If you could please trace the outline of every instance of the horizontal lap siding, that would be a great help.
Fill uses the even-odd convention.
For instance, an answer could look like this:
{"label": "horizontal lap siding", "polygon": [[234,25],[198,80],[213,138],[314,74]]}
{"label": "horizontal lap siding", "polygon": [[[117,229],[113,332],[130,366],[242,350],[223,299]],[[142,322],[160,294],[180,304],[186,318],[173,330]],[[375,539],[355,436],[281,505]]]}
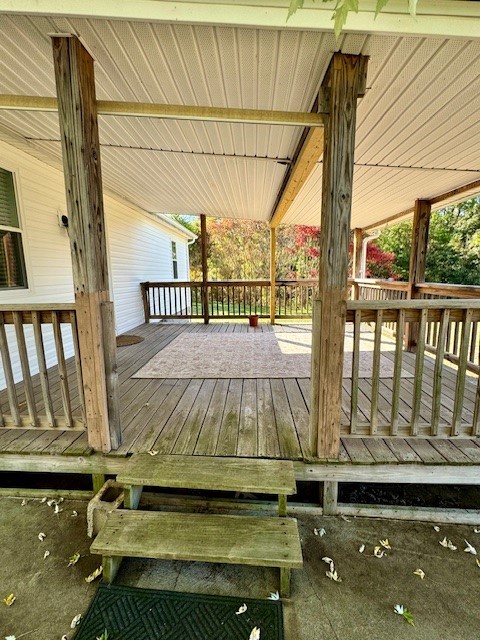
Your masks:
{"label": "horizontal lap siding", "polygon": [[105,204],[107,216],[107,234],[110,250],[110,267],[112,275],[117,333],[122,333],[144,322],[144,313],[139,283],[145,281],[166,281],[173,280],[173,272],[171,242],[176,241],[177,247],[178,279],[184,281],[189,279],[188,256],[188,248],[186,239],[163,224],[130,207],[106,197]]}

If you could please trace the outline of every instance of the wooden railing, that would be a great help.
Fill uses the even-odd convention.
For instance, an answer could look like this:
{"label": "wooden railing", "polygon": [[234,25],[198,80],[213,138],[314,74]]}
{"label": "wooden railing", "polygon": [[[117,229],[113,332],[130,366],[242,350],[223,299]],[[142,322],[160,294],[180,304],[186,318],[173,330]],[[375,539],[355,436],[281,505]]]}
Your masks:
{"label": "wooden railing", "polygon": [[[351,371],[349,433],[369,434],[425,436],[446,435],[480,435],[480,387],[478,375],[473,377],[475,384],[472,390],[472,379],[468,381],[471,407],[464,411],[467,370],[472,324],[480,321],[480,301],[466,300],[411,300],[407,301],[352,301],[348,303],[347,321],[353,325],[353,347]],[[448,331],[452,323],[460,323],[462,328],[459,340],[457,367],[446,371],[444,359],[447,343]],[[403,353],[403,329],[407,322],[419,322],[419,332],[416,354]],[[385,323],[393,323],[396,327],[396,340],[388,352],[382,346],[382,331]],[[426,354],[427,325],[436,325],[437,344],[434,360]],[[360,376],[362,344],[365,340],[371,348],[370,370]],[[426,358],[429,358],[429,383],[424,380]],[[382,370],[382,364],[390,367],[391,374]],[[428,395],[428,402],[423,402],[423,394]],[[411,403],[405,402],[405,397],[413,398]],[[409,378],[402,379],[404,369]]]}
{"label": "wooden railing", "polygon": [[[237,318],[244,318],[254,315],[264,318],[270,317],[270,280],[248,281],[235,281],[183,282],[151,282],[141,283],[142,295],[146,321],[157,319],[196,319],[205,317],[204,304],[208,304],[207,317],[228,319]],[[309,318],[312,314],[313,303],[318,287],[317,280],[278,280],[275,285],[275,316],[280,319]]]}
{"label": "wooden railing", "polygon": [[0,350],[3,369],[3,388],[0,392],[0,427],[36,428],[51,429],[56,428],[81,430],[85,429],[83,384],[79,353],[76,310],[74,304],[57,304],[53,305],[0,305]]}

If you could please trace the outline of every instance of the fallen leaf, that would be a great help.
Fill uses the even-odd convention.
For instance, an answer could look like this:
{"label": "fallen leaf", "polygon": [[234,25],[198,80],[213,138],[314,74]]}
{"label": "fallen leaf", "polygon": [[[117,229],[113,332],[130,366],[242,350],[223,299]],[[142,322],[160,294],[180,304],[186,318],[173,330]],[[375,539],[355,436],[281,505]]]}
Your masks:
{"label": "fallen leaf", "polygon": [[275,592],[271,592],[268,598],[268,599],[273,600],[279,600],[280,598],[279,592],[277,591]]}
{"label": "fallen leaf", "polygon": [[346,522],[351,522],[351,519],[350,519],[346,516],[342,514],[340,517]]}
{"label": "fallen leaf", "polygon": [[449,539],[448,541],[446,537],[444,537],[444,539],[440,541],[439,542],[440,545],[453,551],[457,550],[457,548]]}
{"label": "fallen leaf", "polygon": [[413,574],[418,576],[423,580],[425,578],[425,574],[423,570],[422,569],[418,569],[413,572]]}
{"label": "fallen leaf", "polygon": [[476,559],[476,563],[479,568],[480,568],[480,561],[477,557]]}
{"label": "fallen leaf", "polygon": [[77,614],[72,620],[70,625],[71,629],[73,629],[79,624],[82,617],[82,615],[81,614]]}
{"label": "fallen leaf", "polygon": [[324,556],[326,557],[322,557],[322,561],[323,561],[328,564],[333,564],[333,560],[331,558]]}
{"label": "fallen leaf", "polygon": [[47,500],[46,496],[45,498],[44,496],[40,501],[40,503],[45,503]]}
{"label": "fallen leaf", "polygon": [[44,554],[43,558],[45,559],[50,555],[50,551],[46,550],[44,553]]}
{"label": "fallen leaf", "polygon": [[467,553],[469,553],[476,556],[477,554],[477,552],[475,548],[465,539],[465,542],[467,546],[464,550]]}
{"label": "fallen leaf", "polygon": [[382,558],[384,556],[385,552],[380,546],[376,546],[374,549],[374,556],[378,558]]}
{"label": "fallen leaf", "polygon": [[50,507],[57,505],[57,501],[53,499],[49,499],[51,500],[47,500],[47,505]]}
{"label": "fallen leaf", "polygon": [[54,508],[54,513],[57,514],[58,514],[64,510],[60,508],[58,504],[56,504]]}
{"label": "fallen leaf", "polygon": [[480,528],[474,528],[473,531],[475,534],[479,534],[480,532]]}
{"label": "fallen leaf", "polygon": [[65,635],[63,635],[61,640],[68,640],[67,636]]}
{"label": "fallen leaf", "polygon": [[16,640],[16,636],[10,635],[6,637],[5,636],[5,640]]}
{"label": "fallen leaf", "polygon": [[25,506],[27,504],[27,500],[25,499],[23,499],[21,505],[21,506]]}
{"label": "fallen leaf", "polygon": [[326,534],[326,530],[324,528],[320,528],[320,529],[315,528],[313,531],[314,533],[314,535],[322,537]]}
{"label": "fallen leaf", "polygon": [[97,636],[96,640],[108,640],[108,631],[105,629],[101,636]]}
{"label": "fallen leaf", "polygon": [[412,613],[405,607],[402,605],[398,604],[394,606],[394,612],[399,615],[403,616],[406,621],[413,626],[415,627]]}
{"label": "fallen leaf", "polygon": [[256,627],[254,627],[249,637],[249,640],[260,640],[260,629]]}
{"label": "fallen leaf", "polygon": [[7,596],[7,597],[3,599],[3,601],[7,607],[9,607],[13,605],[13,604],[16,600],[16,596],[12,593]]}
{"label": "fallen leaf", "polygon": [[365,550],[365,544],[362,544],[359,549],[358,551],[362,554]]}
{"label": "fallen leaf", "polygon": [[436,525],[434,525],[433,528],[436,532],[440,532],[440,527]]}
{"label": "fallen leaf", "polygon": [[332,570],[334,571],[328,571],[326,572],[326,576],[330,578],[332,580],[336,582],[342,582],[342,580],[338,575],[336,570]]}
{"label": "fallen leaf", "polygon": [[380,544],[386,549],[391,549],[388,538],[384,540],[380,540]]}
{"label": "fallen leaf", "polygon": [[63,502],[64,502],[64,498],[62,497],[61,496],[58,500],[58,504],[59,504]]}
{"label": "fallen leaf", "polygon": [[247,610],[247,606],[248,605],[244,604],[239,607],[239,608],[235,613],[237,614],[235,615],[240,615],[246,612]]}
{"label": "fallen leaf", "polygon": [[92,582],[103,573],[103,566],[101,565],[85,578],[85,582],[90,583]]}
{"label": "fallen leaf", "polygon": [[76,517],[78,516],[78,512],[74,510],[71,515],[71,517]]}
{"label": "fallen leaf", "polygon": [[77,564],[80,558],[80,554],[77,552],[75,552],[69,559],[67,567],[73,566]]}
{"label": "fallen leaf", "polygon": [[159,454],[158,450],[149,449],[147,453],[152,456],[155,456]]}
{"label": "fallen leaf", "polygon": [[46,537],[46,534],[42,532],[41,531],[38,535],[38,538],[42,543]]}

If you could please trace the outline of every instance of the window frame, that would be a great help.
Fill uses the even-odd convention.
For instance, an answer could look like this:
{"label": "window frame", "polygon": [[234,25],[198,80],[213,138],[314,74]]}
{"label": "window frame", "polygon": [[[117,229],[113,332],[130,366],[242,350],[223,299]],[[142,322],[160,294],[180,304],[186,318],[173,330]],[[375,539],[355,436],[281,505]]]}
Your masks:
{"label": "window frame", "polygon": [[0,297],[11,292],[13,296],[19,292],[28,293],[32,291],[30,274],[30,269],[29,254],[27,249],[28,241],[24,218],[19,177],[20,171],[17,167],[14,167],[7,162],[2,161],[0,168],[8,172],[12,175],[13,188],[18,221],[18,227],[14,227],[0,224],[0,231],[9,231],[20,235],[23,261],[23,268],[25,280],[25,284],[21,286],[9,287],[2,287],[0,284]]}
{"label": "window frame", "polygon": [[172,272],[173,280],[177,280],[179,279],[178,268],[178,250],[177,243],[175,240],[171,240],[171,246],[172,268]]}

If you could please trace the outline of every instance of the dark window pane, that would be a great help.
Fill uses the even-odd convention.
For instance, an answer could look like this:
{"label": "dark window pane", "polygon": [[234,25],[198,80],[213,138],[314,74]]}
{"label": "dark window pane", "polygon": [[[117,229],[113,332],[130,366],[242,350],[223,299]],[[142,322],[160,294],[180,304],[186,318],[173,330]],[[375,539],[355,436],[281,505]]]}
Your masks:
{"label": "dark window pane", "polygon": [[19,227],[18,215],[17,211],[13,178],[13,174],[6,170],[0,168],[0,226]]}
{"label": "dark window pane", "polygon": [[0,230],[0,288],[25,287],[27,286],[21,234],[13,232]]}

